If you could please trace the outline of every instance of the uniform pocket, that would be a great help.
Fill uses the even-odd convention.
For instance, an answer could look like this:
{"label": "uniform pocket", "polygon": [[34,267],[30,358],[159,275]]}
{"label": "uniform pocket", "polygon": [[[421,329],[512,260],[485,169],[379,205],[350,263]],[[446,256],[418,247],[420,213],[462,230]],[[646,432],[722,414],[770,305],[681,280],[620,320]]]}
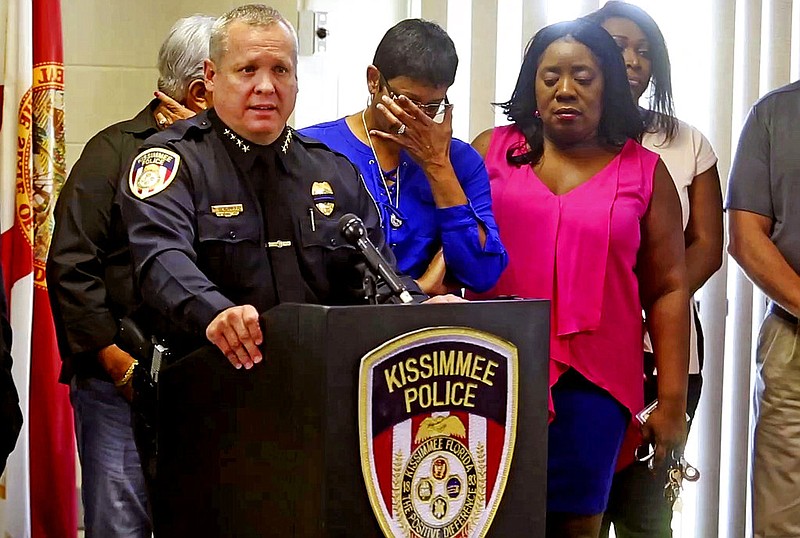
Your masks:
{"label": "uniform pocket", "polygon": [[242,285],[238,280],[243,275],[255,274],[261,264],[265,263],[265,250],[261,242],[261,222],[257,215],[242,215],[226,218],[216,216],[212,214],[198,215],[197,265],[211,281],[224,288]]}
{"label": "uniform pocket", "polygon": [[198,240],[202,243],[217,241],[225,243],[235,243],[245,241],[250,241],[259,242],[261,233],[261,224],[257,215],[241,215],[233,217],[218,217],[212,214],[200,214],[198,217]]}
{"label": "uniform pocket", "polygon": [[344,238],[340,232],[338,220],[331,220],[323,218],[314,218],[313,226],[310,219],[300,219],[301,244],[303,248],[311,248],[316,247],[328,250],[333,250],[341,248],[353,248]]}
{"label": "uniform pocket", "polygon": [[316,213],[313,225],[309,217],[299,219],[300,243],[299,256],[301,260],[301,269],[306,280],[321,302],[336,304],[349,300],[339,296],[342,292],[360,284],[361,275],[356,269],[356,265],[359,261],[358,251],[343,238],[339,229],[338,219],[327,219]]}

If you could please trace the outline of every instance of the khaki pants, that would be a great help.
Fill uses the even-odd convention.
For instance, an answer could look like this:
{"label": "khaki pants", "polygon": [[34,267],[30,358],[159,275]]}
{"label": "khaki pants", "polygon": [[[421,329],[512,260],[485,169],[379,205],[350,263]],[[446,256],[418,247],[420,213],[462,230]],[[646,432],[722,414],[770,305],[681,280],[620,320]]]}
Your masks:
{"label": "khaki pants", "polygon": [[757,373],[755,399],[757,418],[754,445],[753,470],[753,525],[755,538],[769,538],[800,537],[800,351],[798,326],[782,319],[771,313],[763,322],[759,335],[757,355]]}

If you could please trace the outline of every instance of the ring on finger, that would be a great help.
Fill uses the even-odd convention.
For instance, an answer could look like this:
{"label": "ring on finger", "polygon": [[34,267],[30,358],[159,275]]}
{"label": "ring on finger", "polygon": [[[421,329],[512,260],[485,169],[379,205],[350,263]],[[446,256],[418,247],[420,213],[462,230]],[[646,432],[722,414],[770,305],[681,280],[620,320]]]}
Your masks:
{"label": "ring on finger", "polygon": [[406,129],[406,125],[401,123],[396,132],[397,135],[402,135],[405,133]]}

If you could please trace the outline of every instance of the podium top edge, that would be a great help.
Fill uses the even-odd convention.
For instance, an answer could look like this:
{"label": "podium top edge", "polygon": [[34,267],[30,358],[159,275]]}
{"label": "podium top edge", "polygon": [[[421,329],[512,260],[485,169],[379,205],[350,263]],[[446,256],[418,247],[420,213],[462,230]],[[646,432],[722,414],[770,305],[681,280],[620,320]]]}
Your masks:
{"label": "podium top edge", "polygon": [[502,299],[500,300],[478,300],[461,302],[428,304],[424,303],[394,304],[370,305],[328,305],[304,303],[296,303],[290,302],[278,304],[267,311],[271,311],[276,309],[293,308],[335,310],[373,308],[404,308],[425,306],[426,307],[439,307],[443,306],[452,307],[467,307],[475,305],[496,305],[543,304],[549,305],[550,300],[546,299]]}

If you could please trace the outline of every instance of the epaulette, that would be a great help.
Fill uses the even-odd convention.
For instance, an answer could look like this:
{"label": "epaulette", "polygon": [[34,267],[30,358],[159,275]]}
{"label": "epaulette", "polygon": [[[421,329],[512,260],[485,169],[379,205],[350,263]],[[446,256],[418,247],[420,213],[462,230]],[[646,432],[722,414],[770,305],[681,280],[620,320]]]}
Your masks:
{"label": "epaulette", "polygon": [[319,140],[302,134],[298,131],[292,128],[293,134],[293,138],[297,141],[301,142],[305,146],[312,147],[316,147],[325,149],[330,150],[328,146]]}
{"label": "epaulette", "polygon": [[195,116],[175,123],[168,128],[155,134],[148,138],[147,145],[160,145],[182,139],[187,138],[193,130],[206,131],[211,129],[212,125],[207,116],[207,112],[203,112]]}
{"label": "epaulette", "polygon": [[328,152],[344,159],[350,164],[352,164],[349,158],[345,155],[331,148],[323,142],[315,138],[300,134],[297,130],[293,130],[295,140],[301,142],[304,147],[318,149]]}

